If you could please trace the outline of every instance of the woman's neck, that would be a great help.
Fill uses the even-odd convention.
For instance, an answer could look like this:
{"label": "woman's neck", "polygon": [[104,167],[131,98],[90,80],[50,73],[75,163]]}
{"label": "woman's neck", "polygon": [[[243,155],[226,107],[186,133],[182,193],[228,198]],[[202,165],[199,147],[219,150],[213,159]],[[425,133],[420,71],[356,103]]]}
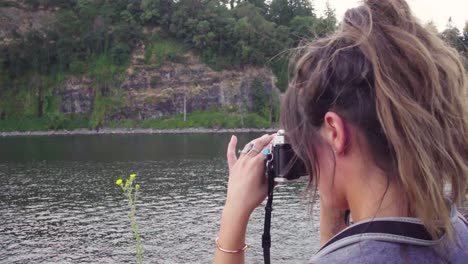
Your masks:
{"label": "woman's neck", "polygon": [[387,181],[386,177],[377,171],[369,174],[369,170],[364,177],[359,176],[355,177],[359,180],[354,181],[355,185],[354,188],[350,188],[347,197],[349,207],[351,211],[351,215],[354,222],[358,222],[380,217],[407,217],[411,216],[409,212],[409,204],[404,192],[398,185],[391,181]]}

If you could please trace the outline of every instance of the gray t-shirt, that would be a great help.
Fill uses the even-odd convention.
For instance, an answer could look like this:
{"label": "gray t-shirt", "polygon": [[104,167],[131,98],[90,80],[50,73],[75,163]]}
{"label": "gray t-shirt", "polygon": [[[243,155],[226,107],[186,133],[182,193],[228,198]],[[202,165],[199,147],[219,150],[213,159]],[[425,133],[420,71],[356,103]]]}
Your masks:
{"label": "gray t-shirt", "polygon": [[[432,263],[468,264],[468,224],[461,214],[453,207],[451,215],[455,233],[455,239],[456,243],[451,243],[447,244],[445,237],[435,241],[422,240],[404,236],[376,233],[358,234],[346,237],[335,242],[322,249],[311,259],[309,263],[319,264],[326,263],[345,263],[350,264],[383,263],[387,264],[394,263],[415,263],[419,264]],[[400,221],[421,224],[421,220],[414,218],[376,218],[371,221]],[[353,227],[349,227],[343,231]]]}

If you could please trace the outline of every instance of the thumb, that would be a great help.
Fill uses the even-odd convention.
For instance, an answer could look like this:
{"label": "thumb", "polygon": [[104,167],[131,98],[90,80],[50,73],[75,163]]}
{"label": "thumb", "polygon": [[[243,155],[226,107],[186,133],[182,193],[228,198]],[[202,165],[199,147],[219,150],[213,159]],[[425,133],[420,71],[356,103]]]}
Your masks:
{"label": "thumb", "polygon": [[237,159],[236,153],[237,137],[233,135],[230,140],[227,150],[227,159],[229,168],[230,170],[235,163],[236,163]]}

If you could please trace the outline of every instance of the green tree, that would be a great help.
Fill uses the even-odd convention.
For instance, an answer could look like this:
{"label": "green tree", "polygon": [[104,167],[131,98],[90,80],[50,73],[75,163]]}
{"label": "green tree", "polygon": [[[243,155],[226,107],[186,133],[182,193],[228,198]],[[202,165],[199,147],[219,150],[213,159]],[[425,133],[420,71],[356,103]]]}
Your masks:
{"label": "green tree", "polygon": [[299,16],[314,16],[314,10],[311,4],[308,0],[272,0],[270,7],[270,11],[269,16],[270,20],[274,22],[279,25],[283,25],[288,26],[290,22],[294,17]]}
{"label": "green tree", "polygon": [[247,0],[247,2],[248,2],[259,9],[260,14],[265,18],[268,13],[269,6],[268,5],[265,1],[266,0]]}
{"label": "green tree", "polygon": [[466,23],[465,21],[465,25],[463,31],[463,43],[465,47],[468,47],[468,20]]}
{"label": "green tree", "polygon": [[336,14],[334,9],[333,9],[330,4],[327,0],[326,5],[325,13],[321,20],[321,25],[319,28],[318,32],[317,32],[319,37],[322,37],[336,30],[337,22]]}
{"label": "green tree", "polygon": [[320,28],[322,24],[321,20],[313,16],[295,16],[290,23],[290,34],[291,38],[296,46],[300,41],[305,40],[310,40],[318,37],[322,30],[321,28]]}
{"label": "green tree", "polygon": [[430,20],[432,21],[429,21],[429,22],[425,24],[426,29],[427,29],[431,32],[435,34],[438,34],[438,30],[434,22],[435,21]]}
{"label": "green tree", "polygon": [[443,39],[450,45],[458,51],[460,52],[464,52],[466,51],[466,47],[464,44],[463,37],[459,30],[459,29],[454,26],[451,18],[450,17],[446,27],[446,28],[441,34]]}
{"label": "green tree", "polygon": [[141,16],[141,20],[145,23],[149,25],[166,25],[169,21],[173,8],[173,1],[169,0],[141,0],[141,8],[142,12]]}

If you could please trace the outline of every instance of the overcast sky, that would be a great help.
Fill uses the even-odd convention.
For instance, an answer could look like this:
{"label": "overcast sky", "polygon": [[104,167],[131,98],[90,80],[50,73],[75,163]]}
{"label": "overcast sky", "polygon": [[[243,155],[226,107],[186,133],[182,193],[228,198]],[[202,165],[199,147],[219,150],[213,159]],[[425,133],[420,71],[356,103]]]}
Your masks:
{"label": "overcast sky", "polygon": [[[468,0],[407,0],[413,12],[421,21],[425,23],[431,20],[434,22],[440,31],[446,28],[449,17],[452,17],[452,20],[458,29],[463,30],[466,21],[468,21]],[[354,0],[329,0],[330,4],[336,11],[338,19],[341,20],[346,10],[349,8],[357,6],[362,1]],[[321,15],[326,5],[326,0],[311,0],[317,13]]]}

